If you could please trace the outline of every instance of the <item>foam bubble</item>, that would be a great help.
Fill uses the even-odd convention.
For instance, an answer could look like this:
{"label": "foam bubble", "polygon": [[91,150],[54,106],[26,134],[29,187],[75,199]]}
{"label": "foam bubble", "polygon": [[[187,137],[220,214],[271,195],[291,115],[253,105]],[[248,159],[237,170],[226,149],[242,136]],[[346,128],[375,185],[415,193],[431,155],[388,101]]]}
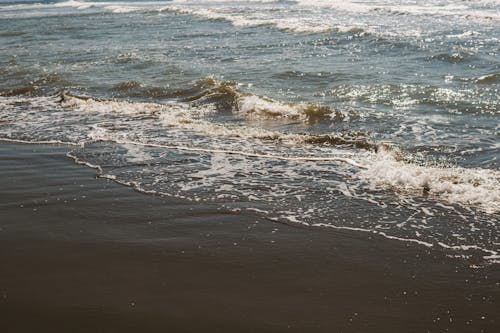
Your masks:
{"label": "foam bubble", "polygon": [[92,98],[72,96],[64,92],[62,94],[61,106],[68,108],[72,108],[84,112],[89,112],[89,111],[105,113],[115,113],[132,115],[147,114],[155,114],[166,109],[166,106],[155,103],[143,103],[123,101],[103,100],[97,100]]}
{"label": "foam bubble", "polygon": [[496,213],[500,211],[500,171],[484,169],[470,169],[458,167],[440,167],[416,165],[397,160],[394,155],[381,150],[370,163],[365,164],[366,168],[359,171],[359,177],[369,182],[372,187],[383,187],[392,188],[398,191],[406,191],[422,195],[430,195],[450,203],[476,206],[488,213]]}

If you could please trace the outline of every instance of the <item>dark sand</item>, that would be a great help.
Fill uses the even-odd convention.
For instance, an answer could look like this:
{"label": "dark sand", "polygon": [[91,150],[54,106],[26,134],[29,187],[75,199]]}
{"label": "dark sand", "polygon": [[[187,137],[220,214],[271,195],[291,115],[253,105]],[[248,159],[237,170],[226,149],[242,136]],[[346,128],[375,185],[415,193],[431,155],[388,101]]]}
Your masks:
{"label": "dark sand", "polygon": [[95,178],[94,170],[76,165],[64,155],[68,147],[0,143],[0,332],[336,332],[500,332],[500,265],[472,269],[465,260],[451,259],[440,251],[359,233],[280,225],[261,218],[227,212],[209,204],[196,204],[179,200],[145,195],[107,180]]}

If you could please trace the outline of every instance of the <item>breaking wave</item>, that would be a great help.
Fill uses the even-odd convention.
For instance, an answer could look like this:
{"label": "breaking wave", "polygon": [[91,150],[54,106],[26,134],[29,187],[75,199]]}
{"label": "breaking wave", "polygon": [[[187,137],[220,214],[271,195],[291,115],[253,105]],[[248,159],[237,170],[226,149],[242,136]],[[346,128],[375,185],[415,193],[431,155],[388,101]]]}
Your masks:
{"label": "breaking wave", "polygon": [[[74,96],[64,92],[60,93],[61,105],[66,108],[71,108],[85,112],[96,111],[104,113],[112,113],[128,115],[145,115],[156,116],[164,125],[198,132],[206,135],[247,139],[258,139],[280,143],[299,144],[340,145],[377,151],[379,146],[369,141],[365,133],[353,132],[346,132],[327,135],[320,135],[301,133],[286,133],[279,131],[273,131],[258,127],[254,127],[238,124],[213,122],[204,118],[215,113],[220,106],[219,101],[213,97],[227,94],[236,99],[229,104],[236,106],[232,111],[235,116],[251,119],[287,118],[298,119],[308,121],[313,117],[322,116],[328,109],[313,105],[301,104],[286,104],[248,94],[241,94],[236,90],[210,79],[198,82],[204,86],[207,82],[215,84],[216,89],[210,89],[201,94],[188,98],[192,103],[169,102],[162,104],[154,103],[102,100],[79,96]],[[185,99],[185,89],[182,93],[177,92],[175,96],[181,96]],[[207,100],[211,101],[210,105]]]}
{"label": "breaking wave", "polygon": [[265,96],[259,96],[249,93],[239,91],[238,83],[219,81],[213,78],[206,78],[196,81],[195,85],[182,89],[175,89],[156,87],[145,87],[141,83],[134,81],[127,81],[116,84],[112,88],[113,91],[124,92],[123,97],[129,97],[148,98],[152,97],[156,99],[175,99],[179,101],[193,104],[198,106],[211,105],[216,109],[222,111],[230,111],[236,116],[244,118],[257,120],[272,119],[277,119],[294,120],[309,123],[313,123],[319,121],[323,118],[337,120],[341,120],[345,118],[345,114],[332,109],[330,107],[312,103],[284,103]]}

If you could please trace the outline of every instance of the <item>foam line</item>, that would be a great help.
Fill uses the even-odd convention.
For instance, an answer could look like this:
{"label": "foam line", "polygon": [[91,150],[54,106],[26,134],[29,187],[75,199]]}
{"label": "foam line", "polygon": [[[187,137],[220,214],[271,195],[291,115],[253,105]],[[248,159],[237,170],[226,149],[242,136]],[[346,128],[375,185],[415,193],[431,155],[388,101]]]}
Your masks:
{"label": "foam line", "polygon": [[347,230],[361,232],[376,234],[388,239],[401,241],[406,242],[410,242],[425,246],[429,248],[435,246],[431,243],[414,239],[410,239],[404,238],[388,235],[386,233],[375,230],[371,230],[367,229],[359,228],[352,227],[338,226],[322,223],[316,223],[311,225],[311,226],[318,227],[324,227],[338,229],[343,230]]}
{"label": "foam line", "polygon": [[17,139],[13,139],[0,137],[0,141],[16,143],[27,144],[37,144],[41,145],[44,144],[53,144],[66,145],[84,147],[85,143],[80,143],[68,142],[57,140],[42,140],[34,141]]}
{"label": "foam line", "polygon": [[197,152],[212,153],[216,154],[216,153],[245,156],[250,157],[270,159],[294,161],[322,161],[343,162],[362,169],[366,169],[366,167],[351,159],[338,157],[318,157],[296,156],[284,156],[269,154],[254,153],[232,150],[214,149],[195,147],[168,145],[152,143],[145,143],[132,141],[120,140],[113,140],[113,142],[120,144],[127,144],[138,145],[146,147],[153,147],[171,149],[176,150]]}

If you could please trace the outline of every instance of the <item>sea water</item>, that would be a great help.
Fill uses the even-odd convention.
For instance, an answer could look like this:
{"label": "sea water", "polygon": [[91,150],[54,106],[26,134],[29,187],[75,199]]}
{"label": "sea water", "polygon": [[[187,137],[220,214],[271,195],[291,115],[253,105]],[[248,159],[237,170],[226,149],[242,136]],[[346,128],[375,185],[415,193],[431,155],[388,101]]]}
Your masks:
{"label": "sea water", "polygon": [[78,163],[95,168],[100,175],[148,194],[171,196],[195,202],[211,203],[232,213],[263,216],[277,223],[290,223],[321,229],[338,228],[373,234],[419,246],[442,249],[451,256],[480,259],[486,264],[500,263],[500,174],[499,167],[500,3],[495,0],[461,1],[397,1],[393,0],[353,1],[222,0],[206,1],[46,1],[0,0],[0,139],[23,142],[65,144],[75,146],[67,155]]}

